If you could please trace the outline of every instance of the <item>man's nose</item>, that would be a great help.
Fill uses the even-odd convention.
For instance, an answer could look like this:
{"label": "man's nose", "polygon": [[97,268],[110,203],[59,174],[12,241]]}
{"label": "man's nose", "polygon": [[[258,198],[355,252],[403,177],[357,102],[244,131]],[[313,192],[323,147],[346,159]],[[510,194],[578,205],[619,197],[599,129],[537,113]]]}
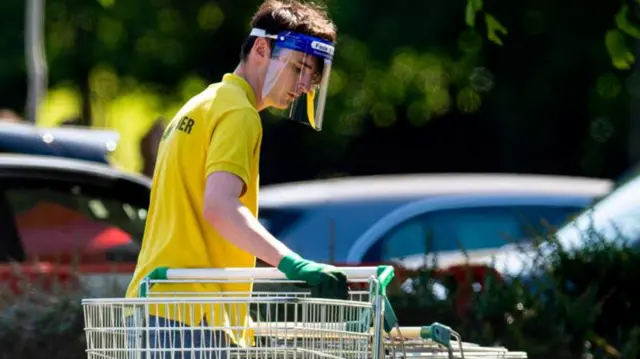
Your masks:
{"label": "man's nose", "polygon": [[311,91],[312,85],[312,74],[308,74],[306,75],[301,76],[300,80],[298,84],[298,91],[301,93],[305,93],[305,94]]}

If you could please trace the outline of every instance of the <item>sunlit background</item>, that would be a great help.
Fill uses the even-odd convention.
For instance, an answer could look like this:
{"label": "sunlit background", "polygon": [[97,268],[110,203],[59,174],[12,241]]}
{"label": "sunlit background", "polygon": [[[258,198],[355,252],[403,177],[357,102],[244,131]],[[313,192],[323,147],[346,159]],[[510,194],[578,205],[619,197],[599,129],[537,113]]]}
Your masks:
{"label": "sunlit background", "polygon": [[[594,2],[590,8],[574,1],[581,11],[549,1],[510,4],[484,4],[480,0],[415,2],[325,1],[338,26],[340,33],[326,113],[325,130],[318,135],[265,116],[266,127],[264,184],[327,176],[399,172],[522,172],[588,175],[610,177],[618,175],[639,158],[630,133],[636,133],[632,101],[640,96],[640,79],[634,70],[635,38],[640,34],[627,5]],[[236,67],[240,43],[249,31],[247,22],[259,1],[181,2],[168,0],[133,2],[112,0],[92,1],[48,0],[43,10],[43,38],[47,91],[37,111],[37,125],[55,126],[72,117],[89,126],[115,129],[122,137],[112,160],[120,167],[134,172],[141,169],[139,141],[157,119],[166,123],[185,100]],[[25,115],[27,84],[25,49],[25,2],[7,1],[0,5],[4,18],[0,26],[3,34],[0,73],[2,106]]]}
{"label": "sunlit background", "polygon": [[[322,132],[263,112],[259,220],[275,236],[307,259],[349,266],[392,264],[398,272],[387,293],[403,325],[421,326],[435,321],[455,327],[470,341],[528,351],[530,359],[638,358],[640,351],[640,297],[634,294],[640,277],[640,171],[640,71],[640,5],[639,1],[553,0],[495,1],[483,0],[323,0],[339,31]],[[237,67],[241,44],[250,31],[249,21],[260,0],[148,0],[1,0],[0,5],[0,347],[0,357],[63,359],[86,357],[80,296],[121,295],[134,270],[146,224],[156,147],[165,126],[186,101]],[[29,288],[40,274],[45,278],[44,290]],[[18,279],[16,267],[27,274],[28,285]],[[55,283],[80,291],[51,289]],[[629,247],[617,246],[629,238]]]}

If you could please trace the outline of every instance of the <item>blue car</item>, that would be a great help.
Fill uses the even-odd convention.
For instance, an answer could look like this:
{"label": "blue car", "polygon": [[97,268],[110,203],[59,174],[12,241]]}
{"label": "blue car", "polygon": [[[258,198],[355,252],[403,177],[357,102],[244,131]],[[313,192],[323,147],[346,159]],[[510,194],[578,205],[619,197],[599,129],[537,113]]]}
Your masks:
{"label": "blue car", "polygon": [[0,153],[25,154],[33,155],[62,157],[106,164],[110,164],[109,157],[117,148],[119,141],[119,135],[116,131],[101,130],[83,127],[67,126],[51,128],[44,128],[35,126],[29,123],[15,122],[0,122]]}
{"label": "blue car", "polygon": [[497,253],[509,246],[510,240],[520,243],[527,241],[532,236],[526,232],[527,225],[538,231],[544,226],[558,226],[566,222],[569,217],[582,211],[611,189],[611,181],[602,179],[512,174],[417,174],[411,175],[356,177],[283,184],[263,187],[261,191],[259,216],[263,224],[278,238],[306,258],[343,265],[374,265],[380,263],[395,263],[407,268],[424,266],[426,261],[437,259],[441,265],[454,265],[476,257],[481,258]]}
{"label": "blue car", "polygon": [[555,242],[544,241],[535,245],[530,243],[505,248],[495,255],[476,258],[477,262],[490,264],[507,279],[517,275],[525,280],[536,278],[542,275],[539,271],[550,265],[549,261],[557,249],[558,245],[562,246],[563,250],[571,252],[580,250],[594,241],[620,245],[624,244],[640,250],[640,171],[636,170],[628,173],[617,183],[613,186],[611,191],[583,210],[570,220],[564,222],[554,231],[547,233],[555,236]]}
{"label": "blue car", "polygon": [[640,247],[640,172],[636,170],[633,175],[626,177],[624,181],[616,185],[615,189],[592,206],[581,213],[578,217],[564,225],[556,234],[558,240],[565,249],[574,250],[581,248],[585,243],[581,234],[587,231],[597,235],[598,239],[619,244],[625,244],[635,247]]}

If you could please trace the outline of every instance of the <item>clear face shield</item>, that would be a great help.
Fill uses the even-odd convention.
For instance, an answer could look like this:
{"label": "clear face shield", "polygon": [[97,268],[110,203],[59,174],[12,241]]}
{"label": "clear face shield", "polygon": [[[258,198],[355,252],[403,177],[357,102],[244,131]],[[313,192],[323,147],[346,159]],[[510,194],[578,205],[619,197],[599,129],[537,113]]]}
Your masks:
{"label": "clear face shield", "polygon": [[262,29],[253,29],[250,35],[274,39],[269,67],[267,71],[261,95],[264,102],[271,107],[271,112],[283,117],[308,125],[317,131],[322,130],[322,125],[328,85],[334,51],[334,45],[325,40],[293,32],[283,32],[276,35],[266,34]]}

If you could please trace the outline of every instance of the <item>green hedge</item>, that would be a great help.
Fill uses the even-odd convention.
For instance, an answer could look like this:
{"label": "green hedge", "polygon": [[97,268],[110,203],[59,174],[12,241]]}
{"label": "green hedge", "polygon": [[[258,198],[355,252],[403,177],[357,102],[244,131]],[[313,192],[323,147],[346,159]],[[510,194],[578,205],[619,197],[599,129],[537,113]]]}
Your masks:
{"label": "green hedge", "polygon": [[[435,268],[424,268],[417,272],[412,294],[390,294],[390,298],[404,325],[420,325],[436,321],[447,324],[459,331],[465,341],[475,342],[484,345],[501,345],[513,350],[527,351],[529,358],[640,358],[640,293],[637,289],[640,284],[640,253],[626,246],[608,243],[592,233],[584,237],[585,248],[578,251],[563,250],[553,238],[548,238],[550,244],[555,244],[557,248],[551,254],[544,257],[549,265],[539,267],[536,275],[520,275],[506,282],[493,275],[486,275],[481,291],[472,291],[467,303],[468,310],[461,309],[459,299],[465,288],[449,280],[450,276],[435,276]],[[444,299],[433,294],[433,288],[437,283],[448,289],[448,297]],[[541,258],[534,258],[539,264]]]}
{"label": "green hedge", "polygon": [[[465,287],[444,278],[436,282],[435,268],[425,268],[416,273],[412,294],[390,293],[390,298],[403,326],[423,325],[438,322],[451,326],[461,334],[464,340],[485,345],[501,345],[513,350],[526,351],[530,358],[640,358],[640,292],[636,290],[640,283],[640,253],[625,247],[611,245],[592,239],[584,250],[574,253],[560,250],[547,257],[552,269],[546,269],[528,281],[523,277],[517,277],[510,281],[504,281],[492,276],[486,277],[481,291],[472,293],[466,310],[460,306],[459,298]],[[19,297],[4,293],[0,298],[0,358],[61,359],[86,358],[83,316],[80,300],[85,294],[80,290],[57,290],[49,295],[32,287]],[[448,288],[449,296],[444,299],[437,298],[431,291],[437,282]],[[530,286],[532,281],[536,285],[533,292]]]}
{"label": "green hedge", "polygon": [[84,326],[83,314],[80,299],[84,296],[81,290],[66,290],[60,288],[45,292],[37,286],[27,286],[22,295],[15,295],[4,287],[1,292],[0,309],[0,358],[40,358],[61,359],[86,358],[84,351],[86,344],[83,330]]}

